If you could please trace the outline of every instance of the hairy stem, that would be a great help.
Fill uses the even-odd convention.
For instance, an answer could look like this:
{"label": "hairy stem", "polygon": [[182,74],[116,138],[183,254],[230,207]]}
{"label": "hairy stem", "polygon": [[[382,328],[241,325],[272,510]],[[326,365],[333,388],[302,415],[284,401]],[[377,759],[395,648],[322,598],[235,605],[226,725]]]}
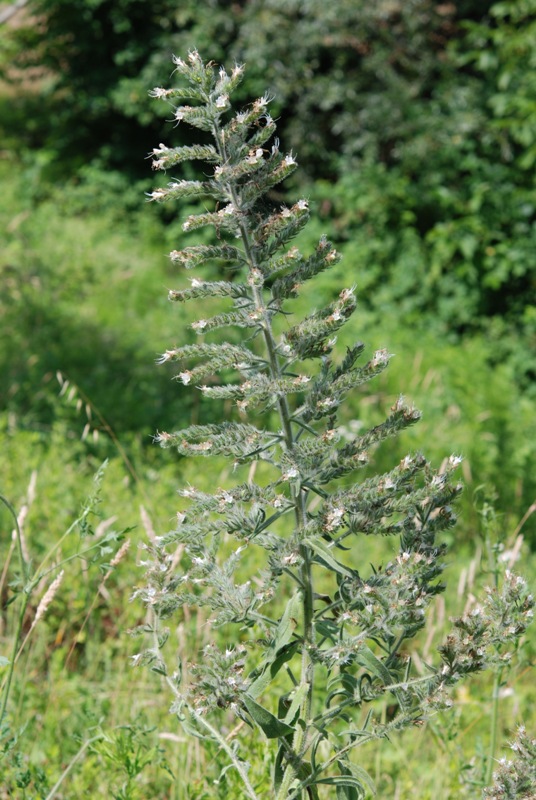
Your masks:
{"label": "hairy stem", "polygon": [[[308,686],[300,710],[300,719],[306,724],[297,727],[293,743],[293,751],[301,759],[308,748],[308,733],[312,707],[314,667],[310,652],[315,640],[314,623],[314,595],[310,549],[301,544],[300,549],[301,564],[300,571],[300,582],[302,586],[303,644],[300,686]],[[282,373],[272,326],[271,315],[265,302],[262,290],[252,281],[252,292],[256,310],[260,313],[262,321],[262,332],[268,356],[268,364],[271,377],[275,380],[281,379]],[[290,454],[293,450],[295,443],[291,422],[291,414],[286,395],[282,395],[277,398],[278,410],[283,432],[285,447]],[[248,211],[240,213],[239,231],[250,273],[259,270],[251,242],[248,227],[245,221]],[[303,530],[306,524],[306,493],[303,488],[291,485],[291,495],[295,510],[296,525],[298,530]],[[285,797],[289,787],[297,773],[296,765],[289,763],[286,768],[281,787],[277,797]],[[214,135],[222,160],[227,161],[227,155],[224,138],[216,122],[214,128]],[[234,207],[240,212],[242,204],[240,196],[234,185],[230,183],[226,187]]]}

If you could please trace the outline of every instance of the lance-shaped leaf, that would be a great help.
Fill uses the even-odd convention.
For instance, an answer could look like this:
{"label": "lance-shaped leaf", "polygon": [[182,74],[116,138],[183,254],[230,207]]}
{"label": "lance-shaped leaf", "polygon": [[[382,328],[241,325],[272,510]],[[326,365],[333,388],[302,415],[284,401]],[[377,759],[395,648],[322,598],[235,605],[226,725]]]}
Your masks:
{"label": "lance-shaped leaf", "polygon": [[315,560],[319,563],[339,574],[351,578],[355,576],[355,571],[345,566],[336,560],[331,549],[327,543],[320,539],[310,537],[306,537],[302,540],[303,544],[310,548],[315,555]]}
{"label": "lance-shaped leaf", "polygon": [[280,669],[292,656],[295,648],[286,648],[291,640],[297,627],[300,615],[302,598],[300,594],[296,592],[288,602],[281,618],[278,623],[262,663],[254,671],[255,678],[249,687],[248,692],[251,697],[256,698],[264,691]]}
{"label": "lance-shaped leaf", "polygon": [[247,693],[243,697],[244,706],[247,710],[253,719],[263,731],[268,739],[283,737],[294,733],[294,729],[276,717],[270,712],[259,704],[251,697]]}

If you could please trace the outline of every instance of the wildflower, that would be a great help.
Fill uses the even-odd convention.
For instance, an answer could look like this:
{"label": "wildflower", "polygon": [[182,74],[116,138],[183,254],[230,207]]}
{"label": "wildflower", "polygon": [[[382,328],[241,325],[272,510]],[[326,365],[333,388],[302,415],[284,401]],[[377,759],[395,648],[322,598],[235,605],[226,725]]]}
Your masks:
{"label": "wildflower", "polygon": [[156,358],[156,363],[160,365],[165,363],[173,359],[175,352],[174,350],[166,350],[164,354],[162,354],[157,360]]}
{"label": "wildflower", "polygon": [[164,189],[157,189],[150,193],[148,193],[148,197],[152,200],[156,200],[157,201],[165,199],[167,195],[167,191]]}
{"label": "wildflower", "polygon": [[298,477],[299,476],[299,472],[298,471],[295,467],[291,467],[282,475],[282,479],[287,481]]}

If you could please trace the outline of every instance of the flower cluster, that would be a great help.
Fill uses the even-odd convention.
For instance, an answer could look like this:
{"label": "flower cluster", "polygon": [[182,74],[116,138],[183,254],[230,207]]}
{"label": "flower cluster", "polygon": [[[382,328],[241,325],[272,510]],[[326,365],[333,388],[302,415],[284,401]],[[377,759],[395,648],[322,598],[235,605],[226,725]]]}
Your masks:
{"label": "flower cluster", "polygon": [[493,776],[493,786],[484,792],[484,800],[530,800],[536,796],[536,738],[531,738],[524,727],[520,726],[517,731],[516,737],[510,746],[514,754],[513,758],[509,759],[503,758],[499,759],[497,768]]}

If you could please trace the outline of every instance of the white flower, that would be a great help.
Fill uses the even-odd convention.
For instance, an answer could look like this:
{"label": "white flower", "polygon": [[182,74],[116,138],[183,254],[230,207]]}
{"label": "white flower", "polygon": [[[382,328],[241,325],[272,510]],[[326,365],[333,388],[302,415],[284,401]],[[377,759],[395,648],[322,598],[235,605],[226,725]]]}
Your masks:
{"label": "white flower", "polygon": [[191,372],[187,371],[179,373],[179,377],[181,381],[184,385],[188,385],[190,383],[191,379]]}
{"label": "white flower", "polygon": [[327,514],[326,521],[326,530],[331,531],[341,526],[343,517],[345,512],[343,508],[335,508]]}
{"label": "white flower", "polygon": [[148,194],[149,198],[152,200],[160,200],[165,199],[167,193],[165,189],[158,189]]}
{"label": "white flower", "polygon": [[308,201],[304,199],[300,199],[296,204],[298,210],[303,211],[308,210]]}
{"label": "white flower", "polygon": [[292,467],[282,476],[284,480],[287,480],[295,478],[299,476],[299,472],[298,471],[295,467]]}
{"label": "white flower", "polygon": [[263,95],[254,102],[253,107],[255,111],[262,111],[267,105],[269,101],[269,99],[267,95]]}
{"label": "white flower", "polygon": [[332,322],[337,322],[343,320],[343,316],[340,309],[335,309],[333,313],[327,318],[327,321]]}
{"label": "white flower", "polygon": [[349,300],[354,300],[355,298],[354,289],[352,288],[347,288],[342,290],[339,296],[343,302],[345,302]]}
{"label": "white flower", "polygon": [[298,561],[298,557],[296,553],[290,553],[289,555],[285,556],[282,560],[284,564],[290,566],[296,564]]}
{"label": "white flower", "polygon": [[170,91],[160,87],[157,87],[150,91],[150,96],[155,98],[159,98],[159,99],[167,97]]}
{"label": "white flower", "polygon": [[250,152],[246,160],[247,164],[255,164],[259,162],[262,158],[263,154],[263,149],[259,148],[254,151]]}
{"label": "white flower", "polygon": [[283,162],[286,166],[293,166],[297,164],[296,160],[295,159],[291,153],[289,154],[288,154],[284,157]]}
{"label": "white flower", "polygon": [[163,364],[171,360],[175,354],[175,350],[166,350],[164,354],[163,354],[158,358],[156,359],[156,363],[159,364]]}
{"label": "white flower", "polygon": [[322,400],[318,401],[316,405],[318,409],[324,409],[322,410],[328,409],[332,406],[336,405],[336,400],[333,398],[329,397]]}
{"label": "white flower", "polygon": [[204,330],[207,326],[208,322],[203,319],[192,323],[191,327],[196,331],[200,331]]}
{"label": "white flower", "polygon": [[380,366],[384,366],[388,364],[390,357],[390,355],[386,349],[382,349],[375,352],[371,361],[370,364],[373,367]]}

